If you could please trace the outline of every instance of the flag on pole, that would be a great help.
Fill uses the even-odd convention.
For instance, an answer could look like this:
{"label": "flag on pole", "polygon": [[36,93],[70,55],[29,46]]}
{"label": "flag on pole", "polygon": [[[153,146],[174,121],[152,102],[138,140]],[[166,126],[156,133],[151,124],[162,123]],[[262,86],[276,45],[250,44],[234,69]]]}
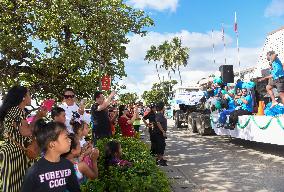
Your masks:
{"label": "flag on pole", "polygon": [[238,33],[237,18],[236,12],[235,11],[235,16],[234,29],[235,32]]}

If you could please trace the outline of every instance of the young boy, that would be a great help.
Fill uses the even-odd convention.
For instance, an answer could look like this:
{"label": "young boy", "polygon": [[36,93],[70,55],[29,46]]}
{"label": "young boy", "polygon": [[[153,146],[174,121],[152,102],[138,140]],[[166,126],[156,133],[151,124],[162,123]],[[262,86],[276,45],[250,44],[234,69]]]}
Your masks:
{"label": "young boy", "polygon": [[71,141],[68,135],[66,126],[62,123],[56,122],[52,122],[46,123],[42,120],[38,120],[35,125],[34,133],[38,144],[40,148],[44,153],[44,156],[37,161],[27,172],[24,180],[21,192],[61,192],[65,191],[74,192],[80,192],[80,187],[78,183],[74,166],[69,160],[60,157],[61,155],[70,151]]}
{"label": "young boy", "polygon": [[60,107],[54,107],[51,112],[51,118],[52,118],[54,122],[59,122],[65,124],[66,120],[66,114],[64,109]]}

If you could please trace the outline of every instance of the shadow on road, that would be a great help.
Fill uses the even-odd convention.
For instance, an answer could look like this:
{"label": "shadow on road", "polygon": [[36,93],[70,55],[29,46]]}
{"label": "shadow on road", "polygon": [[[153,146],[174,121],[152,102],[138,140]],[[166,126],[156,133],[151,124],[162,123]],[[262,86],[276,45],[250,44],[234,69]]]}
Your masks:
{"label": "shadow on road", "polygon": [[227,137],[213,136],[200,136],[196,134],[191,134],[185,130],[179,129],[169,129],[166,153],[170,165],[178,169],[194,187],[193,188],[184,190],[185,191],[257,191],[261,192],[268,191],[283,191],[284,187],[283,178],[284,180],[284,172],[283,168],[284,162],[284,152],[282,146],[272,145],[246,141],[238,139],[231,139]]}

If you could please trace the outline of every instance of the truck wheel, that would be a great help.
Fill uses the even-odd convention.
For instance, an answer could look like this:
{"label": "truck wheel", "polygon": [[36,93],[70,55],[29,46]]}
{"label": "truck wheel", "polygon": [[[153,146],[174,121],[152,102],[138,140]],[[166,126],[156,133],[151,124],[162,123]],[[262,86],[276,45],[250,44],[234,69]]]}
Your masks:
{"label": "truck wheel", "polygon": [[213,135],[215,133],[211,126],[210,117],[210,115],[208,114],[204,114],[203,117],[204,119],[203,124],[204,130],[204,134],[209,135]]}
{"label": "truck wheel", "polygon": [[192,123],[193,119],[192,118],[192,113],[188,114],[187,122],[188,126],[188,131],[191,133],[193,133],[193,127],[192,129],[193,124],[192,126],[193,121]]}
{"label": "truck wheel", "polygon": [[199,113],[193,112],[191,114],[191,119],[192,119],[191,123],[192,127],[192,131],[193,133],[197,133],[198,131],[197,132],[196,122],[196,118],[198,114]]}
{"label": "truck wheel", "polygon": [[203,136],[205,135],[205,131],[204,120],[204,116],[202,113],[200,116],[200,127],[198,129],[198,133]]}
{"label": "truck wheel", "polygon": [[175,124],[176,128],[177,128],[181,127],[181,123],[180,119],[181,111],[176,111],[175,116]]}
{"label": "truck wheel", "polygon": [[198,129],[199,134],[203,136],[204,135],[208,135],[212,134],[212,129],[210,123],[210,116],[206,114],[201,114],[203,115],[200,115],[201,124],[200,129]]}
{"label": "truck wheel", "polygon": [[199,134],[201,134],[202,133],[201,128],[202,130],[202,125],[201,116],[200,116],[202,114],[200,114],[197,116],[196,116],[195,120],[196,118],[196,127]]}

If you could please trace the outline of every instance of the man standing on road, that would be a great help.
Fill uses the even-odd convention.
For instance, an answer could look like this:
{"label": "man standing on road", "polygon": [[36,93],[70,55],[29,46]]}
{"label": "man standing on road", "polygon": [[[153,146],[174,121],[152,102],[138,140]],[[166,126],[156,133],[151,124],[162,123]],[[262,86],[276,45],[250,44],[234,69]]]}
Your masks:
{"label": "man standing on road", "polygon": [[94,96],[95,102],[92,107],[91,110],[91,114],[93,118],[93,126],[94,124],[93,130],[94,138],[97,139],[101,139],[106,137],[110,137],[112,134],[110,120],[109,121],[108,106],[109,106],[111,102],[113,97],[114,97],[115,93],[114,91],[112,92],[111,93],[107,99],[106,100],[102,92],[98,91],[96,91]]}
{"label": "man standing on road", "polygon": [[272,74],[268,76],[260,79],[257,81],[262,81],[268,79],[270,80],[269,84],[266,87],[266,89],[271,98],[272,102],[271,108],[272,107],[278,104],[278,103],[275,98],[273,91],[273,88],[276,87],[278,92],[281,99],[282,104],[284,104],[284,66],[281,62],[279,58],[277,57],[278,55],[273,51],[269,51],[267,54],[267,59],[270,63],[271,73]]}

